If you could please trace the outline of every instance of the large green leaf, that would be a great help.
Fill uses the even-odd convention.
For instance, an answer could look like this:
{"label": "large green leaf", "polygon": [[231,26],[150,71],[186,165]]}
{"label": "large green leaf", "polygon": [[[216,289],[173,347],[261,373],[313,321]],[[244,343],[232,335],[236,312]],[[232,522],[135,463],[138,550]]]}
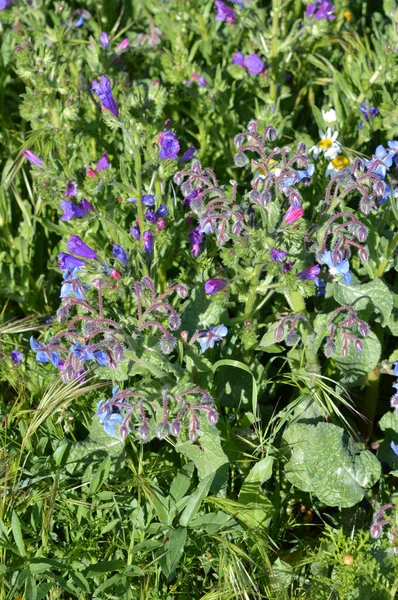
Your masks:
{"label": "large green leaf", "polygon": [[190,300],[182,316],[182,330],[187,330],[190,336],[194,334],[198,330],[205,328],[212,325],[213,326],[222,323],[222,318],[226,313],[225,306],[219,302],[216,298],[210,298],[205,293],[203,284],[194,288],[190,295]]}
{"label": "large green leaf", "polygon": [[339,283],[334,283],[333,288],[334,299],[341,305],[351,305],[364,319],[369,318],[372,313],[376,312],[382,315],[384,325],[388,324],[393,307],[393,297],[388,287],[381,280],[377,279],[366,284],[358,285],[346,285]]}
{"label": "large green leaf", "polygon": [[340,373],[339,382],[348,387],[357,386],[364,383],[369,372],[373,370],[377,365],[380,359],[382,347],[377,337],[372,331],[367,337],[363,339],[363,347],[362,352],[358,353],[351,342],[347,356],[342,356],[341,351],[341,339],[338,339],[336,344],[337,350],[333,358]]}
{"label": "large green leaf", "polygon": [[354,505],[361,501],[367,489],[376,483],[380,477],[381,471],[378,459],[369,451],[357,452],[354,445],[345,434],[342,428],[328,423],[319,423],[315,425],[297,424],[287,428],[282,439],[289,445],[290,453],[290,458],[285,467],[286,476],[291,483],[302,490],[316,495],[321,501],[330,506],[349,507]]}

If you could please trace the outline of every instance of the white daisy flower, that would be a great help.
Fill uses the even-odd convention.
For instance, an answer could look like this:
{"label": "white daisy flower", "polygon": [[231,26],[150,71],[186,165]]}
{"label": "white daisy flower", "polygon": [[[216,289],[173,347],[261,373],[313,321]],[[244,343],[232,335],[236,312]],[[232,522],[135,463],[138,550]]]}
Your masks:
{"label": "white daisy flower", "polygon": [[325,133],[319,130],[320,140],[317,145],[313,146],[309,151],[313,153],[314,158],[318,158],[321,153],[323,152],[326,158],[330,160],[334,159],[339,153],[341,149],[341,144],[337,140],[338,134],[337,130],[332,134],[330,126]]}
{"label": "white daisy flower", "polygon": [[350,160],[346,156],[342,155],[338,155],[332,159],[328,166],[326,170],[326,176],[333,177],[339,173],[343,169],[350,165]]}
{"label": "white daisy flower", "polygon": [[337,117],[336,112],[333,108],[328,111],[326,111],[322,110],[322,114],[324,122],[328,125],[330,125],[334,124],[337,120]]}

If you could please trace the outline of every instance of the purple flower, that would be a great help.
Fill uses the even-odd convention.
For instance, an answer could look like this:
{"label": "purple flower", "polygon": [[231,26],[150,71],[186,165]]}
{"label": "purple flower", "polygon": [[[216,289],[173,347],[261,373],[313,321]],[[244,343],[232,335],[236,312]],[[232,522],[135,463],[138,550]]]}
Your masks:
{"label": "purple flower", "polygon": [[204,286],[205,292],[206,294],[211,295],[215,294],[216,293],[225,287],[228,283],[228,281],[224,279],[220,278],[215,278],[217,279],[212,279],[207,281]]}
{"label": "purple flower", "polygon": [[179,162],[185,162],[189,161],[193,158],[196,151],[195,147],[192,144],[185,152],[179,160]]}
{"label": "purple flower", "polygon": [[143,234],[144,246],[145,251],[150,255],[152,254],[154,246],[154,238],[152,233],[150,230],[146,230]]}
{"label": "purple flower", "polygon": [[74,235],[69,238],[67,243],[67,247],[70,252],[79,256],[89,259],[97,259],[97,254],[94,250],[84,243],[78,235]]}
{"label": "purple flower", "polygon": [[7,6],[9,6],[11,4],[12,0],[0,0],[0,10],[5,10]]}
{"label": "purple flower", "polygon": [[206,87],[208,84],[207,80],[201,75],[200,75],[198,79],[198,86],[201,87]]}
{"label": "purple flower", "polygon": [[320,272],[320,267],[317,263],[301,272],[297,275],[300,279],[305,280],[315,280],[319,278]]}
{"label": "purple flower", "polygon": [[19,352],[18,350],[14,349],[11,353],[11,360],[13,364],[17,365],[21,364],[22,360],[24,356],[23,353]]}
{"label": "purple flower", "polygon": [[217,15],[216,13],[215,19],[223,22],[235,23],[236,19],[236,15],[234,10],[230,7],[225,4],[222,0],[215,0],[215,6],[217,10]]}
{"label": "purple flower", "polygon": [[130,230],[130,231],[135,239],[138,240],[140,239],[140,230],[138,226],[132,226]]}
{"label": "purple flower", "polygon": [[302,207],[299,202],[295,200],[293,205],[291,205],[287,211],[284,216],[284,220],[286,224],[290,224],[298,220],[304,215],[304,211]]}
{"label": "purple flower", "polygon": [[121,263],[125,266],[127,265],[128,260],[126,251],[120,246],[116,244],[114,244],[113,249],[113,256],[118,259],[119,259]]}
{"label": "purple flower", "polygon": [[159,207],[156,212],[156,219],[168,217],[167,216],[169,215],[169,212],[165,204],[163,204],[163,203],[159,205]]}
{"label": "purple flower", "polygon": [[118,117],[119,113],[116,103],[112,95],[112,89],[111,91],[110,81],[107,77],[102,75],[100,78],[100,82],[94,81],[92,83],[92,90],[98,97],[104,107],[108,110],[116,117]]}
{"label": "purple flower", "polygon": [[198,226],[188,234],[189,239],[190,237],[192,255],[193,255],[195,259],[200,253],[200,244],[202,243],[203,239],[203,234],[201,231],[199,226]]}
{"label": "purple flower", "polygon": [[147,209],[144,216],[147,221],[152,224],[156,223],[157,219],[155,212],[150,209]]}
{"label": "purple flower", "polygon": [[379,114],[379,110],[375,107],[373,106],[369,108],[366,102],[362,102],[360,106],[360,110],[365,120],[365,121],[369,122],[370,118],[374,118],[375,116]]}
{"label": "purple flower", "polygon": [[216,341],[220,341],[227,335],[228,331],[227,327],[223,325],[218,325],[216,326],[211,326],[206,330],[203,331],[196,341],[200,344],[202,352],[204,352],[209,348],[213,348]]}
{"label": "purple flower", "polygon": [[63,211],[63,215],[61,218],[62,221],[69,221],[74,218],[83,217],[87,214],[86,212],[80,204],[74,205],[72,201],[61,201],[60,204],[61,208]]}
{"label": "purple flower", "polygon": [[27,150],[23,151],[23,154],[26,159],[33,164],[42,167],[44,166],[44,162],[32,152],[30,150]]}
{"label": "purple flower", "polygon": [[264,67],[264,63],[260,57],[256,54],[249,54],[244,60],[244,65],[248,70],[251,75],[257,75],[261,73],[263,71]]}
{"label": "purple flower", "polygon": [[[147,206],[154,206],[155,204],[155,196],[150,194],[146,194],[141,197],[142,201],[143,204]],[[137,204],[137,198],[129,198],[128,201],[129,202]]]}
{"label": "purple flower", "polygon": [[178,153],[180,149],[180,145],[176,136],[177,135],[168,130],[162,134],[161,133],[160,142],[161,149],[158,156],[161,159],[174,159],[178,158]]}
{"label": "purple flower", "polygon": [[183,207],[186,208],[190,207],[191,201],[195,199],[199,196],[201,190],[199,189],[201,188],[195,188],[189,195],[185,197],[183,203]]}
{"label": "purple flower", "polygon": [[106,168],[109,168],[113,165],[109,162],[106,151],[104,151],[101,158],[100,159],[97,164],[96,170],[99,171],[100,171]]}
{"label": "purple flower", "polygon": [[280,250],[273,248],[270,252],[270,257],[272,261],[284,262],[283,261],[288,252]]}
{"label": "purple flower", "polygon": [[109,37],[107,32],[102,32],[99,39],[101,45],[104,49],[108,49],[110,45]]}
{"label": "purple flower", "polygon": [[66,187],[64,194],[64,197],[77,196],[78,190],[78,186],[75,182],[75,180],[69,180]]}
{"label": "purple flower", "polygon": [[287,261],[289,262],[284,263],[282,270],[283,273],[287,273],[287,272],[291,271],[292,267],[293,267],[293,263],[291,261]]}
{"label": "purple flower", "polygon": [[332,20],[336,18],[333,14],[334,8],[333,4],[327,0],[317,0],[316,2],[310,5],[307,5],[306,10],[306,17],[313,17],[317,20],[325,19],[326,20]]}
{"label": "purple flower", "polygon": [[237,52],[232,55],[232,63],[237,65],[243,67],[245,66],[244,62],[245,60],[244,56],[242,52]]}
{"label": "purple flower", "polygon": [[59,266],[61,270],[69,269],[73,269],[79,267],[85,266],[85,261],[69,254],[63,252],[59,253],[57,257]]}

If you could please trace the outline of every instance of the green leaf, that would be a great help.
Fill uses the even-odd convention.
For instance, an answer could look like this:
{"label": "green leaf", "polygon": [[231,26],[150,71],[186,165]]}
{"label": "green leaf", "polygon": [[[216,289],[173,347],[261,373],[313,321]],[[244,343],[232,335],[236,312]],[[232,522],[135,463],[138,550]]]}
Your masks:
{"label": "green leaf", "polygon": [[33,576],[29,575],[26,580],[25,583],[25,598],[31,600],[37,600],[37,589],[35,580]]}
{"label": "green leaf", "polygon": [[340,373],[339,382],[348,387],[354,387],[365,383],[368,373],[376,367],[380,359],[382,350],[380,341],[372,331],[366,338],[363,338],[363,347],[362,352],[358,353],[351,342],[347,356],[342,356],[341,351],[341,339],[337,338],[336,349],[336,353],[333,357],[335,363]]}
{"label": "green leaf", "polygon": [[176,529],[169,529],[168,534],[169,539],[165,546],[167,553],[165,557],[166,571],[165,576],[172,580],[175,570],[184,552],[185,545],[187,538],[187,529],[184,527],[180,527]]}
{"label": "green leaf", "polygon": [[272,517],[274,510],[273,504],[261,488],[261,485],[272,476],[273,457],[268,456],[259,461],[253,466],[242,485],[239,495],[239,501],[243,506],[241,511],[241,515],[244,519],[247,526],[254,528],[264,526],[268,520]]}
{"label": "green leaf", "polygon": [[109,455],[102,461],[102,462],[97,469],[96,472],[92,475],[88,492],[89,496],[94,494],[100,487],[108,477],[111,465],[111,461]]}
{"label": "green leaf", "polygon": [[213,481],[215,474],[211,473],[201,481],[195,491],[191,495],[188,502],[186,507],[183,512],[180,518],[180,525],[183,527],[189,526],[190,521],[193,520],[199,510],[204,499],[207,495],[209,491]]}
{"label": "green leaf", "polygon": [[100,562],[93,564],[86,568],[85,573],[86,575],[90,573],[105,573],[123,569],[127,566],[125,561],[121,560],[113,560],[111,561],[106,561]]}
{"label": "green leaf", "polygon": [[390,411],[383,415],[383,416],[379,422],[379,427],[384,433],[384,439],[378,449],[378,458],[382,461],[387,462],[392,469],[398,469],[398,457],[394,452],[390,446],[391,442],[398,443],[398,414],[394,411]]}
{"label": "green leaf", "polygon": [[358,285],[347,285],[335,282],[333,285],[333,292],[335,300],[341,305],[351,305],[360,316],[365,319],[369,318],[375,311],[383,316],[383,325],[388,324],[393,307],[393,297],[388,287],[381,280],[377,279],[366,284]]}
{"label": "green leaf", "polygon": [[26,552],[22,534],[20,522],[17,513],[13,511],[11,520],[11,524],[13,536],[18,549],[21,556],[26,556]]}
{"label": "green leaf", "polygon": [[252,405],[251,409],[253,414],[257,414],[257,405],[258,393],[257,384],[255,376],[247,365],[242,362],[235,360],[228,359],[224,359],[215,363],[212,368],[214,373],[219,367],[231,367],[242,370],[251,375],[252,379],[252,396],[251,394]]}
{"label": "green leaf", "polygon": [[320,423],[316,425],[296,424],[286,429],[283,438],[290,448],[290,458],[285,467],[285,472],[288,480],[299,489],[316,495],[321,501],[330,506],[349,507],[361,501],[367,489],[377,482],[381,473],[380,463],[374,455],[368,451],[357,452],[354,445],[345,434],[342,428],[326,423]]}
{"label": "green leaf", "polygon": [[183,466],[173,480],[171,484],[170,491],[170,495],[173,500],[176,503],[184,497],[188,490],[192,482],[192,478],[194,469],[194,463],[192,462]]}
{"label": "green leaf", "polygon": [[182,316],[181,330],[187,330],[191,337],[196,331],[207,327],[211,325],[216,325],[222,323],[222,319],[225,314],[226,317],[226,310],[224,306],[219,304],[216,299],[211,299],[205,294],[204,285],[201,283],[194,288],[190,295],[190,300],[186,307]]}

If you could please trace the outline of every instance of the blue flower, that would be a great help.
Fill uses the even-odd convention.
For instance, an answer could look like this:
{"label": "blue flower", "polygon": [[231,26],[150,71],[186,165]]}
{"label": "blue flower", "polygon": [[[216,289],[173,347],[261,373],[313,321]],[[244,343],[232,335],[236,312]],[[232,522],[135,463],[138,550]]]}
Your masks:
{"label": "blue flower", "polygon": [[36,351],[36,361],[43,363],[51,362],[57,368],[61,360],[58,352],[46,350],[46,347],[40,342],[36,342],[33,336],[31,336],[30,341],[30,345],[32,350]]}
{"label": "blue flower", "polygon": [[[379,145],[376,149],[375,153],[370,161],[365,161],[365,165],[368,167],[371,172],[373,172],[383,178],[385,177],[388,169],[392,166],[393,157],[395,157],[395,153],[392,149],[386,150],[383,145]],[[374,160],[377,159],[383,162],[383,165],[380,164],[374,165]]]}
{"label": "blue flower", "polygon": [[223,325],[218,325],[216,326],[211,326],[206,330],[203,331],[197,339],[201,347],[202,352],[204,352],[209,348],[213,348],[216,341],[220,341],[227,335],[228,331],[227,327]]}
{"label": "blue flower", "polygon": [[331,251],[327,251],[322,255],[321,260],[321,264],[326,264],[329,268],[330,275],[334,275],[338,274],[343,275],[345,285],[350,285],[352,280],[352,276],[349,271],[349,261],[346,259],[338,263],[334,263]]}
{"label": "blue flower", "polygon": [[127,254],[125,250],[120,246],[116,244],[114,244],[113,249],[113,256],[119,260],[125,266],[127,265],[128,261]]}
{"label": "blue flower", "polygon": [[[100,401],[96,403],[97,410],[96,414],[104,428],[104,430],[108,435],[114,436],[116,432],[115,424],[120,424],[123,420],[123,416],[118,412],[113,412],[112,399],[108,399],[107,401]],[[113,399],[118,391],[118,386],[115,386],[112,390]]]}
{"label": "blue flower", "polygon": [[398,376],[398,361],[397,361],[393,363],[392,362],[394,369],[394,374],[397,378]]}
{"label": "blue flower", "polygon": [[11,360],[13,364],[17,365],[21,364],[22,360],[24,356],[23,353],[19,352],[18,350],[14,349],[11,353]]}
{"label": "blue flower", "polygon": [[107,77],[102,75],[100,78],[100,82],[94,81],[92,83],[92,90],[98,97],[104,107],[108,110],[116,117],[118,117],[119,112],[115,101],[113,97],[109,79]]}
{"label": "blue flower", "polygon": [[108,358],[106,353],[102,351],[91,352],[88,348],[84,346],[79,342],[75,345],[70,345],[70,351],[78,358],[83,362],[87,360],[95,360],[101,366],[108,366]]}
{"label": "blue flower", "polygon": [[393,451],[397,456],[398,454],[398,445],[393,442],[394,441],[391,441],[390,446]]}
{"label": "blue flower", "polygon": [[[63,277],[64,281],[66,281],[69,283],[62,283],[60,297],[65,298],[73,295],[79,300],[83,300],[84,298],[79,285],[74,280],[78,278],[79,268],[75,268],[73,269],[69,269],[64,272]],[[84,289],[88,289],[89,287],[81,283],[81,287]]]}
{"label": "blue flower", "polygon": [[156,217],[159,218],[164,218],[168,216],[169,214],[169,212],[165,204],[160,204],[159,207],[156,212]]}

